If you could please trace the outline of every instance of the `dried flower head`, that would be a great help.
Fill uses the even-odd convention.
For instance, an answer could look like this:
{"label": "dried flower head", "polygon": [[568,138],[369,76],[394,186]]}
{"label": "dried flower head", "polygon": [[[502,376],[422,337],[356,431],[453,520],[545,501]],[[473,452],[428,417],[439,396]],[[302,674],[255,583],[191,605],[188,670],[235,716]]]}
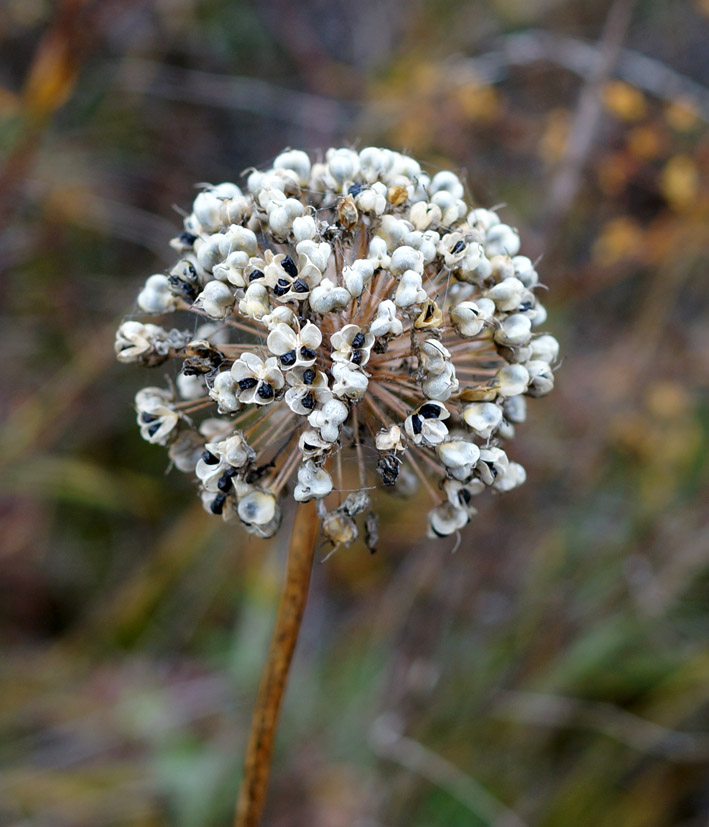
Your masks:
{"label": "dried flower head", "polygon": [[[405,495],[421,483],[435,500],[428,521],[430,535],[445,536],[462,529],[474,512],[473,499],[484,490],[508,491],[525,481],[525,471],[499,447],[526,417],[526,399],[550,392],[559,348],[553,336],[536,332],[547,316],[535,293],[539,278],[531,259],[519,254],[519,235],[492,210],[471,208],[464,199],[464,184],[449,170],[427,175],[414,158],[369,146],[358,153],[348,148],[329,149],[318,163],[300,150],[285,150],[266,171],[251,171],[243,189],[230,182],[207,187],[196,197],[181,234],[170,242],[180,258],[168,273],[151,275],[138,296],[141,318],[188,312],[200,319],[195,334],[142,321],[125,321],[118,330],[115,350],[120,361],[155,366],[174,358],[181,363],[175,389],[145,388],[135,396],[138,421],[143,438],[166,447],[176,468],[196,475],[207,511],[241,521],[249,531],[266,538],[277,531],[287,490],[299,502],[318,499],[325,536],[335,545],[353,542],[361,522],[370,548],[376,544],[377,522],[368,494],[376,482]],[[358,474],[353,478],[345,459],[354,459]]]}

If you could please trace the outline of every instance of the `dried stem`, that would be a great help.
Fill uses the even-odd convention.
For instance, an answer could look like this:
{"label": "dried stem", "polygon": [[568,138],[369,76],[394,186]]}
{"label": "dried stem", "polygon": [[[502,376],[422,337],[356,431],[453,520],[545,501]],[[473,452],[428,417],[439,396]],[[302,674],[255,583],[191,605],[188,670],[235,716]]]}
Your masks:
{"label": "dried stem", "polygon": [[308,595],[316,541],[320,530],[313,501],[297,508],[289,550],[286,577],[267,661],[263,672],[252,723],[234,827],[258,827],[265,802],[276,728],[286,683]]}

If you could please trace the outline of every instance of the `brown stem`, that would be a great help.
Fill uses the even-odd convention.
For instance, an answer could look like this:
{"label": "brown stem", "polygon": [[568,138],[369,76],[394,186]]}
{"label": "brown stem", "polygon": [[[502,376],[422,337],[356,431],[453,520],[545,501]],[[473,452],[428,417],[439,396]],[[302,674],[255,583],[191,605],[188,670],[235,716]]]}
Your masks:
{"label": "brown stem", "polygon": [[258,827],[265,802],[277,722],[292,658],[307,600],[316,541],[319,533],[319,525],[313,501],[297,508],[289,549],[286,577],[267,661],[263,672],[252,722],[234,827]]}

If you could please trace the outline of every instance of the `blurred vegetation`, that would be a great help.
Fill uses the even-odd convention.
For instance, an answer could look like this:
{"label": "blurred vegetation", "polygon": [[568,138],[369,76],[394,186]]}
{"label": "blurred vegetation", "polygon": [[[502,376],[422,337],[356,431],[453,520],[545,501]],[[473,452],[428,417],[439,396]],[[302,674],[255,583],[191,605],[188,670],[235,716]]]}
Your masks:
{"label": "blurred vegetation", "polygon": [[140,441],[130,403],[142,377],[113,362],[112,334],[146,276],[170,263],[167,242],[180,220],[172,205],[189,205],[195,182],[231,180],[290,145],[312,150],[353,142],[405,148],[432,167],[466,168],[473,198],[483,205],[502,203],[549,286],[549,330],[560,338],[565,359],[554,394],[536,404],[514,447],[530,478],[519,492],[485,501],[454,556],[449,542],[425,540],[416,503],[387,505],[378,554],[354,545],[318,566],[281,727],[266,824],[276,827],[466,826],[699,827],[709,820],[709,461],[709,292],[707,285],[709,206],[709,2],[694,0],[583,3],[578,0],[363,0],[232,2],[224,0],[4,0],[0,5],[0,233],[2,376],[0,602],[0,822],[15,827],[228,825],[255,691],[274,614],[287,540],[258,541],[207,517],[185,478],[165,474],[164,453]]}

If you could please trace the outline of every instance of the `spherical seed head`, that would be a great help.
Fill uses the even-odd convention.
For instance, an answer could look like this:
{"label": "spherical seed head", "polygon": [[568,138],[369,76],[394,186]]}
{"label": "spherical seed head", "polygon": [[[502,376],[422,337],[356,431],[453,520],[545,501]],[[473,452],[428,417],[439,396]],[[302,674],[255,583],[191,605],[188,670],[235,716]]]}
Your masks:
{"label": "spherical seed head", "polygon": [[[176,389],[144,388],[136,397],[138,423],[144,439],[167,447],[174,466],[197,477],[205,509],[266,538],[278,531],[283,501],[317,500],[327,539],[348,546],[359,534],[374,549],[378,530],[369,490],[375,487],[408,495],[420,484],[433,499],[427,527],[430,537],[458,532],[475,513],[474,498],[487,489],[503,493],[525,482],[525,470],[500,447],[526,417],[526,401],[551,391],[559,348],[553,336],[538,332],[547,315],[535,296],[540,280],[531,259],[519,254],[520,235],[492,210],[470,207],[460,177],[446,170],[429,177],[412,157],[369,146],[360,151],[332,147],[316,162],[300,150],[284,150],[269,169],[252,171],[243,188],[229,182],[207,187],[195,199],[182,231],[171,243],[180,258],[168,274],[151,275],[137,297],[141,318],[121,324],[115,341],[118,360],[152,367],[172,360],[179,366]],[[163,329],[153,317],[184,311],[197,317],[197,330]]]}

